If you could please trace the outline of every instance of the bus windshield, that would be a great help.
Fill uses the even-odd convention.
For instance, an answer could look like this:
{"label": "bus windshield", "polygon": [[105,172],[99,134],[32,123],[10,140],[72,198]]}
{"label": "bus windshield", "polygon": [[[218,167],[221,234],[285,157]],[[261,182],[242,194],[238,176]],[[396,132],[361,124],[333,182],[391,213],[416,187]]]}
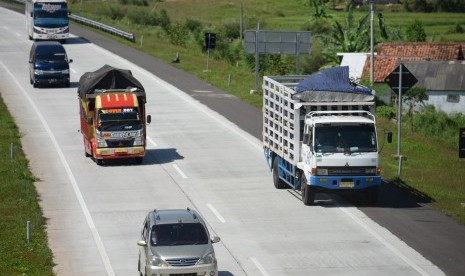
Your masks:
{"label": "bus windshield", "polygon": [[36,3],[34,6],[34,24],[39,27],[51,28],[55,28],[67,26],[69,22],[68,21],[68,9],[66,3]]}
{"label": "bus windshield", "polygon": [[336,125],[328,124],[323,124],[315,126],[315,137],[314,150],[317,152],[328,153],[343,152],[347,152],[351,153],[356,152],[376,152],[377,150],[376,132],[373,124],[340,124]]}

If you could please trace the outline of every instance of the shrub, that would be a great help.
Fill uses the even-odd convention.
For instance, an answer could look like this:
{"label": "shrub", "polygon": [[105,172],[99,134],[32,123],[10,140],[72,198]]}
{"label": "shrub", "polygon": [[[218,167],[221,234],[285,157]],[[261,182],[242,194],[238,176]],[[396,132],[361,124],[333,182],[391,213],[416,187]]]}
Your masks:
{"label": "shrub", "polygon": [[395,118],[396,110],[393,106],[384,105],[382,106],[378,106],[376,109],[376,116],[388,119],[392,119]]}
{"label": "shrub", "polygon": [[189,32],[185,25],[180,23],[176,23],[169,28],[168,35],[170,42],[175,45],[185,46],[189,37]]}

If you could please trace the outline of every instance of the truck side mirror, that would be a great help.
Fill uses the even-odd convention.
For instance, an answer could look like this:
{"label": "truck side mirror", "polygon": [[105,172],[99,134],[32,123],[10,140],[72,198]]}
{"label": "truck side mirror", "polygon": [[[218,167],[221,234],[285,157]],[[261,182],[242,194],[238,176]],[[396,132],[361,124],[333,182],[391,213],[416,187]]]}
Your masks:
{"label": "truck side mirror", "polygon": [[90,125],[94,124],[93,123],[93,121],[92,117],[88,117],[87,119],[87,123]]}
{"label": "truck side mirror", "polygon": [[309,134],[304,134],[303,137],[303,142],[302,140],[303,144],[304,144],[308,145],[309,138]]}
{"label": "truck side mirror", "polygon": [[146,122],[148,124],[152,123],[151,122],[151,115],[147,115]]}
{"label": "truck side mirror", "polygon": [[393,133],[392,132],[388,132],[387,135],[387,139],[388,143],[392,143],[392,137]]}

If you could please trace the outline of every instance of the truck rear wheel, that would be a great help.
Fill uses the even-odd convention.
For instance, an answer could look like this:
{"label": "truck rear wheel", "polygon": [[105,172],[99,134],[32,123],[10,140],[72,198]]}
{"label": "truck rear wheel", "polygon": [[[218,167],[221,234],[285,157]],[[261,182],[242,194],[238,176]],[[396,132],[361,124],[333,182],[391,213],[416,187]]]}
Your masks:
{"label": "truck rear wheel", "polygon": [[307,180],[304,173],[302,173],[301,180],[301,191],[302,203],[303,201],[304,205],[309,206],[314,204],[315,193],[314,188],[307,184]]}
{"label": "truck rear wheel", "polygon": [[286,188],[286,185],[283,180],[279,178],[278,169],[278,157],[275,157],[273,163],[273,179],[274,185],[276,189],[282,189]]}

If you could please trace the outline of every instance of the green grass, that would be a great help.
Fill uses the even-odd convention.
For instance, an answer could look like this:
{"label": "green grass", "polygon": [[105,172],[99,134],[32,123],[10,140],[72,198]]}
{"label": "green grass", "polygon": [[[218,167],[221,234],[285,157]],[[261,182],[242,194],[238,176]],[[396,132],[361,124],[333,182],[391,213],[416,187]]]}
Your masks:
{"label": "green grass", "polygon": [[386,143],[381,153],[381,159],[382,173],[383,177],[395,183],[405,185],[416,190],[420,193],[424,194],[432,200],[431,204],[454,218],[461,223],[465,225],[465,212],[464,207],[460,204],[465,203],[465,182],[463,178],[465,175],[465,159],[458,158],[458,148],[455,148],[448,143],[436,141],[428,137],[410,131],[405,125],[402,129],[401,146],[401,154],[407,158],[402,165],[402,172],[400,180],[398,178],[399,161],[393,157],[397,154],[397,123],[393,121],[388,121],[385,119],[378,119],[378,125],[379,137],[382,137],[384,131],[393,131],[393,144]]}
{"label": "green grass", "polygon": [[[53,266],[52,253],[48,246],[47,236],[45,230],[46,220],[43,218],[34,184],[35,178],[28,169],[28,162],[21,149],[19,131],[0,96],[0,174],[2,178],[0,184],[0,275],[53,275],[52,270]],[[31,225],[31,238],[29,244],[27,240],[27,220]],[[13,144],[13,159],[11,159],[11,144]]]}

